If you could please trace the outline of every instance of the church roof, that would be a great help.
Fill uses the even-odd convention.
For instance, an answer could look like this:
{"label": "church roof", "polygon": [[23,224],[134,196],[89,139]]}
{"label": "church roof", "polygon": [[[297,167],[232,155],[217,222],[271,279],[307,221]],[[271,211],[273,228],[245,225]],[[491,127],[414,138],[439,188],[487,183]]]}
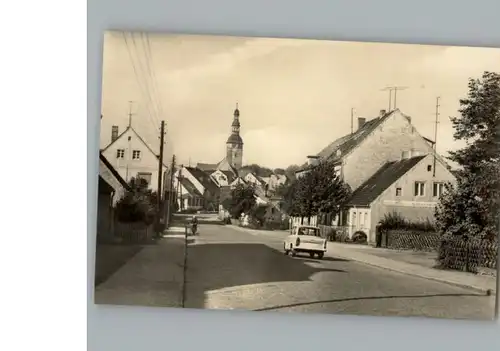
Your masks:
{"label": "church roof", "polygon": [[231,134],[227,140],[226,144],[232,144],[243,145],[243,141],[239,134]]}

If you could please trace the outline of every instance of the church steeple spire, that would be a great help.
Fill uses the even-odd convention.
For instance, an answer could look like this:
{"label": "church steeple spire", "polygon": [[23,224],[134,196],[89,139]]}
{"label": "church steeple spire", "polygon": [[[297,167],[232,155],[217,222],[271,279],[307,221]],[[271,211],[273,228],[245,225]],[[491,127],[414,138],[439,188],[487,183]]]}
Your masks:
{"label": "church steeple spire", "polygon": [[228,139],[226,143],[226,159],[233,167],[237,169],[241,168],[242,164],[243,141],[240,135],[240,123],[239,119],[240,113],[238,106],[238,103],[236,103],[236,107],[233,114],[233,121],[231,125],[232,132]]}

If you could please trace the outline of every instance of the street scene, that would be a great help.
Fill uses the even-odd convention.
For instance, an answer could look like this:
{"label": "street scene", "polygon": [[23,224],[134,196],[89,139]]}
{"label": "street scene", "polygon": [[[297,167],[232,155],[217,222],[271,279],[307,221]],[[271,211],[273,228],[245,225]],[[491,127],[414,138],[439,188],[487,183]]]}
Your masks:
{"label": "street scene", "polygon": [[105,34],[99,172],[94,301],[99,304],[219,310],[231,310],[491,320],[497,316],[498,241],[500,201],[500,50],[492,49],[296,40],[109,32]]}

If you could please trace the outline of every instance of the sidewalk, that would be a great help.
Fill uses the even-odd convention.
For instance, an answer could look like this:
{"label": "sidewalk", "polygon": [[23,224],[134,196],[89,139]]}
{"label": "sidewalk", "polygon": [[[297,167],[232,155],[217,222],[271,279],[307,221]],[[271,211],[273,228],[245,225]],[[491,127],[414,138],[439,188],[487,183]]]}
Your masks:
{"label": "sidewalk", "polygon": [[94,300],[96,304],[131,305],[166,307],[182,307],[182,293],[184,282],[184,258],[185,242],[182,233],[177,233],[177,229],[167,231],[166,235],[154,245],[147,245],[107,280],[95,288]]}
{"label": "sidewalk", "polygon": [[474,289],[485,293],[489,290],[493,295],[496,291],[497,285],[497,277],[477,275],[470,273],[454,271],[442,270],[432,268],[432,254],[405,252],[390,250],[392,253],[387,250],[365,246],[350,244],[334,243],[330,242],[328,246],[328,254],[334,256],[352,260],[377,267],[394,271],[401,273],[455,285]]}

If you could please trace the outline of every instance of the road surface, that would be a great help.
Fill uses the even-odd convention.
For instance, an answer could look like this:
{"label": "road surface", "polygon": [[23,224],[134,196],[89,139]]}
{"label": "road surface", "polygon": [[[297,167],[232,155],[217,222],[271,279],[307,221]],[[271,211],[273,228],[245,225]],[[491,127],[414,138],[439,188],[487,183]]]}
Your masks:
{"label": "road surface", "polygon": [[319,313],[334,313],[387,316],[419,316],[468,319],[494,319],[494,296],[489,296],[443,283],[406,275],[326,255],[322,260],[312,259],[308,256],[290,257],[283,254],[283,234],[278,232],[263,233],[246,231],[229,226],[201,224],[195,244],[190,244],[187,251],[186,292],[184,307],[190,308],[227,309]]}

